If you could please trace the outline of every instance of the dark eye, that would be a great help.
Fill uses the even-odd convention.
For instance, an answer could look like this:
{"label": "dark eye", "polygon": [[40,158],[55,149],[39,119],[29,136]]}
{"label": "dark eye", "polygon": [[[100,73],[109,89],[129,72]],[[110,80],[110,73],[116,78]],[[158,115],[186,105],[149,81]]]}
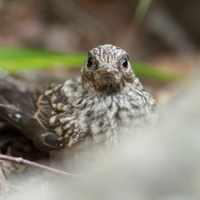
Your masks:
{"label": "dark eye", "polygon": [[128,63],[127,58],[125,58],[122,63],[123,67],[126,68],[128,67]]}
{"label": "dark eye", "polygon": [[89,56],[87,63],[87,67],[90,68],[92,66],[93,62],[92,58],[90,57]]}

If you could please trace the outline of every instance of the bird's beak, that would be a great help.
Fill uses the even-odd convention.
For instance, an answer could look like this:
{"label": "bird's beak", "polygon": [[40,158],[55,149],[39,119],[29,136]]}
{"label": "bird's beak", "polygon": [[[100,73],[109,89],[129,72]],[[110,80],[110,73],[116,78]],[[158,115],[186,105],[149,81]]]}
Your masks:
{"label": "bird's beak", "polygon": [[119,72],[119,70],[114,67],[113,66],[109,64],[105,64],[104,66],[99,69],[95,70],[98,72],[103,73],[107,73],[105,74],[110,73]]}

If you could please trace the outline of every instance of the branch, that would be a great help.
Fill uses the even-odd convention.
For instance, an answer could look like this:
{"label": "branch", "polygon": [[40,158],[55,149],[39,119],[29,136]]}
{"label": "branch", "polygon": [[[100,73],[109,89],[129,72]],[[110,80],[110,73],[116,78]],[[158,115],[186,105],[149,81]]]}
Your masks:
{"label": "branch", "polygon": [[44,165],[40,164],[24,159],[20,157],[14,157],[1,154],[0,155],[0,160],[10,161],[11,162],[27,166],[38,169],[46,171],[52,173],[56,175],[62,176],[66,176],[76,178],[81,178],[82,176],[77,174],[73,174],[63,171],[52,168]]}

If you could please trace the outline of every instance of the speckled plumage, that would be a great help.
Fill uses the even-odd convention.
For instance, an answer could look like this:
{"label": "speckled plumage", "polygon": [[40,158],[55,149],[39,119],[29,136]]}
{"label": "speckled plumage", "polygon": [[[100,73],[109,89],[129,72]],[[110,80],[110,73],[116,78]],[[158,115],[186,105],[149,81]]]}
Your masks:
{"label": "speckled plumage", "polygon": [[[47,151],[64,147],[70,147],[76,143],[80,143],[86,138],[90,138],[91,141],[98,142],[104,140],[110,142],[116,142],[118,134],[119,127],[132,125],[134,127],[144,125],[155,120],[156,112],[155,100],[146,92],[133,71],[129,59],[128,54],[123,50],[112,45],[102,45],[91,50],[88,54],[88,60],[83,66],[81,70],[81,77],[69,80],[62,84],[56,85],[51,85],[44,89],[33,92],[28,91],[27,99],[31,99],[32,108],[29,114],[29,119],[22,110],[24,110],[23,105],[18,105],[14,104],[14,108],[11,106],[10,110],[17,109],[13,116],[8,116],[9,109],[4,107],[7,98],[3,96],[3,87],[0,83],[0,109],[4,111],[0,115],[5,119],[13,124],[21,130],[28,137],[33,140],[35,145],[40,149]],[[14,120],[15,115],[19,114],[20,118]],[[31,131],[27,128],[31,126]]]}

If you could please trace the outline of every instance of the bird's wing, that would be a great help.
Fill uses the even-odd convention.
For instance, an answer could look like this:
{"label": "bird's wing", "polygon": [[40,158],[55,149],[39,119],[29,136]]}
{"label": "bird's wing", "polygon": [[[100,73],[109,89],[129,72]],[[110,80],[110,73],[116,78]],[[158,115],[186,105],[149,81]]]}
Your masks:
{"label": "bird's wing", "polygon": [[17,79],[10,76],[5,77],[0,79],[0,117],[20,130],[25,136],[34,141],[35,146],[43,151],[47,151],[60,148],[69,142],[67,139],[60,140],[58,136],[55,133],[53,129],[49,124],[49,120],[53,109],[50,102],[48,95],[44,95],[49,88],[46,87],[39,90],[37,90],[31,85],[26,82]]}

